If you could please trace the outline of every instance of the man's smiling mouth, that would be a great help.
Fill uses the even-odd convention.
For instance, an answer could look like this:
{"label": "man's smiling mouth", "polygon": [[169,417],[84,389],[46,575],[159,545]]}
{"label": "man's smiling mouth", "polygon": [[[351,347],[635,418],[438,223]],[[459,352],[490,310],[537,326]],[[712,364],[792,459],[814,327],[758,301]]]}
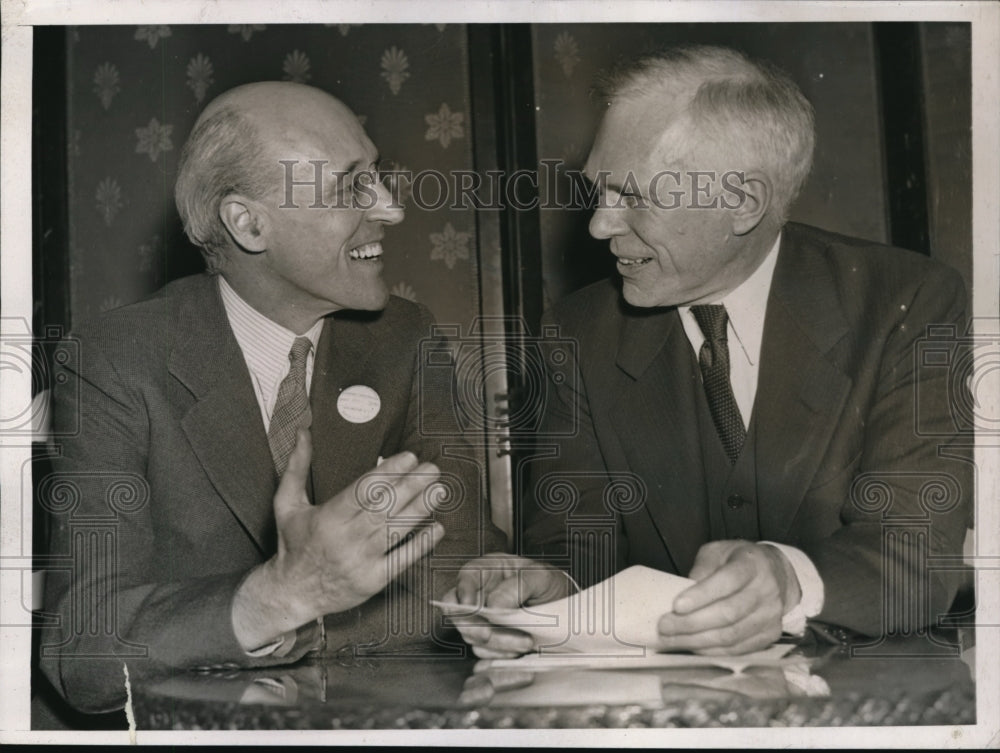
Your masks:
{"label": "man's smiling mouth", "polygon": [[383,252],[381,242],[375,241],[351,249],[348,253],[350,259],[355,260],[368,261],[378,259],[382,256]]}
{"label": "man's smiling mouth", "polygon": [[652,261],[652,257],[636,258],[630,258],[620,257],[616,260],[618,264],[624,266],[640,266]]}

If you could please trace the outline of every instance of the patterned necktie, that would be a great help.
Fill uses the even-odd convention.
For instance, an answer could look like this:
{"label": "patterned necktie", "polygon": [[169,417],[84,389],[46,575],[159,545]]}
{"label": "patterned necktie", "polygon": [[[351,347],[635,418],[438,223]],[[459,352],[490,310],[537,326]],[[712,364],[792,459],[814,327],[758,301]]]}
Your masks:
{"label": "patterned necktie", "polygon": [[707,398],[714,423],[727,455],[732,463],[736,462],[746,438],[746,432],[740,412],[734,397],[729,376],[730,365],[727,341],[727,313],[723,305],[698,305],[690,307],[706,339],[700,348],[699,359]]}
{"label": "patterned necktie", "polygon": [[312,345],[308,337],[299,337],[294,340],[289,356],[291,364],[289,372],[280,384],[268,431],[268,440],[276,471],[279,478],[284,472],[296,442],[296,434],[299,427],[308,427],[311,423],[311,412],[306,385],[306,369],[307,357]]}

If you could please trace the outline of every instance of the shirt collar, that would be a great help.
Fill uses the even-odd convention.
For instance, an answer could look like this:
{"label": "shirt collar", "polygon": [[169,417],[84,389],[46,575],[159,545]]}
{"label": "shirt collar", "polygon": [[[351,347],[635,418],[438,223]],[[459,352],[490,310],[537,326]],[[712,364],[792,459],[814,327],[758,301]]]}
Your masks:
{"label": "shirt collar", "polygon": [[[768,297],[781,239],[781,233],[779,233],[766,257],[752,274],[741,284],[722,298],[711,303],[725,305],[733,333],[750,364],[756,365],[759,359]],[[693,317],[688,306],[678,307],[684,317],[689,317],[693,322]]]}
{"label": "shirt collar", "polygon": [[[223,276],[219,275],[220,294],[231,326],[251,373],[272,384],[287,371],[292,345],[298,335],[262,314],[245,301],[228,283]],[[314,355],[316,350],[324,319],[320,319],[303,335],[312,342]]]}

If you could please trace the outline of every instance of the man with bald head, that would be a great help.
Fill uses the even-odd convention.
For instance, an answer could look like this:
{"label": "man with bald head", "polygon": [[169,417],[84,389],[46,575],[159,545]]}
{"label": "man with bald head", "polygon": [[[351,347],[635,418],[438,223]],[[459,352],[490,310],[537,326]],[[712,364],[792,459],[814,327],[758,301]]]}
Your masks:
{"label": "man with bald head", "polygon": [[[418,406],[436,426],[450,414],[451,383],[436,372],[419,376],[418,348],[433,324],[427,309],[389,295],[382,276],[383,230],[403,220],[403,211],[378,178],[378,152],[349,108],[323,91],[299,84],[270,82],[241,86],[218,97],[200,114],[181,156],[176,184],[176,203],[189,239],[203,250],[209,273],[174,281],[148,300],[108,313],[80,333],[80,357],[62,370],[73,389],[56,395],[56,426],[80,419],[80,434],[67,441],[54,469],[78,489],[78,507],[54,516],[51,552],[73,552],[79,564],[64,579],[53,573],[46,586],[47,608],[61,617],[42,640],[42,666],[57,689],[78,709],[96,712],[120,708],[125,700],[124,665],[133,679],[164,668],[247,667],[292,662],[325,644],[328,650],[380,650],[397,634],[431,639],[427,600],[449,587],[429,558],[454,566],[499,544],[482,506],[477,464],[442,457],[441,443],[420,436]],[[115,528],[108,548],[80,535],[80,521],[110,518]],[[420,614],[415,624],[389,625],[387,599],[415,599],[415,605],[393,605],[394,614]],[[114,499],[123,488],[131,495],[127,510]]]}
{"label": "man with bald head", "polygon": [[[964,336],[966,295],[957,273],[923,256],[786,222],[790,206],[810,170],[814,138],[812,107],[788,76],[732,50],[690,45],[643,57],[611,74],[603,89],[604,115],[584,170],[601,194],[589,226],[593,237],[608,240],[619,275],[570,295],[546,315],[577,346],[576,376],[559,382],[546,407],[544,436],[565,438],[547,460],[536,462],[523,515],[526,558],[500,555],[468,564],[452,597],[464,603],[509,606],[550,601],[579,586],[589,586],[633,564],[691,577],[697,583],[659,605],[657,649],[736,654],[763,648],[785,633],[801,634],[810,618],[873,636],[920,631],[948,609],[956,590],[956,572],[932,567],[936,557],[959,557],[971,514],[972,478],[948,390],[960,401],[964,383],[949,384],[948,368],[921,368],[919,347],[931,328]],[[461,628],[481,656],[508,656],[534,648],[530,636],[478,620]],[[630,479],[637,486],[632,505],[617,504],[614,479]],[[892,535],[903,520],[924,532]],[[554,492],[559,481],[575,486],[574,495]]]}

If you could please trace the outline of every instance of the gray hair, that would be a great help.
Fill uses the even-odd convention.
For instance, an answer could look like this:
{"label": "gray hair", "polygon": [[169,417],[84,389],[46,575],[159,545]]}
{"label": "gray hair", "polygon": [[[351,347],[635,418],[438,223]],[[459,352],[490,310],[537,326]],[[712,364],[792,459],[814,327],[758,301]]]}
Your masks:
{"label": "gray hair", "polygon": [[175,202],[187,236],[192,243],[201,249],[209,272],[216,273],[224,260],[224,251],[232,246],[232,241],[219,216],[220,205],[224,197],[234,193],[257,199],[265,198],[270,186],[263,173],[264,148],[253,125],[246,116],[234,107],[224,106],[196,124],[181,153],[175,190]]}
{"label": "gray hair", "polygon": [[697,45],[682,45],[663,49],[620,64],[598,79],[595,95],[609,107],[615,100],[656,93],[691,93],[686,114],[685,140],[694,143],[715,143],[724,154],[736,148],[739,157],[767,173],[773,182],[772,205],[780,221],[785,221],[789,207],[798,194],[811,169],[815,139],[813,107],[786,73],[766,62],[753,60],[729,48]]}

